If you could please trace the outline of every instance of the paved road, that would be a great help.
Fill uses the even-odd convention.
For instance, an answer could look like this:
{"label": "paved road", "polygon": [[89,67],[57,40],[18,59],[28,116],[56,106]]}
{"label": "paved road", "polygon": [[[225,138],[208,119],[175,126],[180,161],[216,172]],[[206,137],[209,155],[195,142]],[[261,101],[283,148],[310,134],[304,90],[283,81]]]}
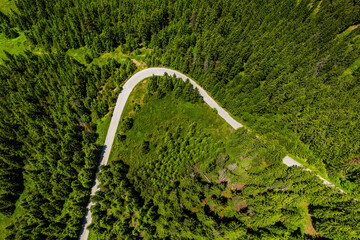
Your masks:
{"label": "paved road", "polygon": [[[299,167],[304,167],[304,170],[312,172],[311,171],[311,170],[306,168],[301,164],[296,161],[290,157],[289,156],[285,156],[283,160],[283,163],[290,167],[298,166]],[[318,175],[315,175],[323,181],[323,185],[324,184],[330,187],[337,187],[332,183],[330,182]],[[344,191],[339,188],[336,189],[342,193],[344,193]]]}
{"label": "paved road", "polygon": [[[150,77],[154,75],[162,76],[166,73],[171,76],[175,74],[179,78],[186,81],[187,78],[193,86],[198,88],[200,94],[203,98],[206,103],[212,108],[216,108],[219,115],[226,121],[235,129],[242,127],[242,125],[231,117],[228,113],[215,102],[205,90],[194,81],[183,74],[177,71],[165,68],[148,68],[134,74],[124,85],[123,88],[118,97],[111,121],[107,134],[100,160],[100,165],[106,165],[108,160],[117,129],[124,107],[129,96],[135,86],[144,79]],[[83,228],[80,235],[80,240],[85,240],[88,238],[89,232],[87,229],[92,220],[90,209],[90,207],[94,204],[90,202],[87,207],[86,215],[84,221]],[[91,190],[91,195],[94,195],[97,190],[98,190],[99,182],[96,178],[94,185]]]}
{"label": "paved road", "polygon": [[[189,79],[190,83],[199,90],[200,95],[202,96],[204,100],[211,108],[215,108],[220,116],[235,129],[242,127],[243,125],[238,122],[234,119],[221,107],[210,96],[205,90],[194,81],[183,74],[177,71],[166,68],[154,67],[156,68],[148,68],[140,71],[135,74],[124,84],[123,88],[118,97],[111,121],[107,134],[102,153],[100,159],[99,165],[106,165],[108,160],[117,129],[124,107],[129,96],[135,86],[144,79],[150,77],[154,75],[162,76],[166,73],[172,76],[175,74],[176,77],[180,78],[185,81]],[[90,208],[94,203],[89,202],[86,212],[82,229],[80,235],[80,240],[87,240],[89,233],[87,228],[90,224],[92,220]],[[293,159],[287,156],[283,160],[284,163],[289,166],[303,166],[297,162]],[[94,184],[91,190],[91,195],[95,195],[95,194],[99,186],[99,182],[96,178]],[[334,186],[330,183],[318,176],[329,186]]]}

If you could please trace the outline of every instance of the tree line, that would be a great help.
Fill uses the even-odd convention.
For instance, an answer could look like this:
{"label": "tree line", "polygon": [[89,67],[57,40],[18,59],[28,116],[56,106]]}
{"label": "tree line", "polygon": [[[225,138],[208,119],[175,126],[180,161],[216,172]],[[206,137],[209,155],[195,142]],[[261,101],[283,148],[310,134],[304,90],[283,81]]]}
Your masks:
{"label": "tree line", "polygon": [[121,90],[118,85],[129,76],[134,68],[133,63],[129,60],[123,64],[111,62],[103,67],[96,67],[88,68],[69,57],[62,54],[36,55],[26,51],[25,55],[14,56],[9,54],[4,66],[0,66],[1,90],[1,138],[0,147],[1,155],[0,162],[1,166],[0,175],[2,181],[0,193],[0,210],[2,214],[9,216],[14,212],[16,202],[22,193],[19,205],[25,213],[7,226],[8,239],[39,238],[77,238],[81,225],[102,146],[97,145],[96,120],[108,113],[110,106],[114,106],[117,94]]}

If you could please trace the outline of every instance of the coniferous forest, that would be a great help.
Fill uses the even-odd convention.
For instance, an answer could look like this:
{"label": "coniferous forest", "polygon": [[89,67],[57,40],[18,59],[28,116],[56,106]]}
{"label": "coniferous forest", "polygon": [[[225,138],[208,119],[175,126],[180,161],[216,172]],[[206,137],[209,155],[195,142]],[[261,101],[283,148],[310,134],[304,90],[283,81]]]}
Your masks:
{"label": "coniferous forest", "polygon": [[[169,76],[148,78],[127,105],[127,111],[121,120],[110,162],[97,177],[101,180],[101,189],[91,200],[95,202],[91,235],[94,239],[312,239],[360,239],[359,215],[360,174],[360,2],[356,0],[292,0],[274,1],[252,0],[55,0],[0,0],[0,203],[0,239],[74,239],[78,238],[111,114],[122,85],[136,70],[153,66],[165,66],[180,71],[196,80],[213,98],[247,128],[233,131],[208,107],[190,84]],[[283,157],[290,154],[344,190],[345,194],[321,184],[314,174],[297,168],[288,168],[281,162]]]}

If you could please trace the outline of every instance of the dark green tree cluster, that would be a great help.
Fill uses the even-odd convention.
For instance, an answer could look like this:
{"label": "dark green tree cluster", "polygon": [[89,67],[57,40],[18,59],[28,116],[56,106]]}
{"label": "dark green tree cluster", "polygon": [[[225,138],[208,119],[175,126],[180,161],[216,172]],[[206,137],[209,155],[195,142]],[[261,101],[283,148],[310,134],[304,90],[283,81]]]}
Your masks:
{"label": "dark green tree cluster", "polygon": [[153,206],[150,204],[144,204],[143,200],[134,189],[126,175],[128,172],[128,167],[121,160],[111,162],[110,166],[101,166],[100,180],[102,183],[100,186],[101,191],[96,194],[91,200],[98,203],[91,208],[92,214],[92,222],[90,229],[98,234],[101,239],[115,239],[121,236],[125,239],[125,236],[131,237],[136,236],[141,232],[152,234],[154,234],[156,229],[150,224],[157,216]]}
{"label": "dark green tree cluster", "polygon": [[[101,53],[105,51],[111,51],[122,43],[124,51],[131,51],[138,48],[140,43],[147,45],[151,38],[151,36],[168,23],[169,18],[166,6],[171,3],[147,1],[143,2],[139,1],[119,1],[113,0],[109,1],[67,0],[61,0],[50,2],[44,0],[40,0],[35,3],[29,0],[20,0],[15,2],[18,11],[13,18],[17,25],[35,45],[39,44],[48,49],[55,47],[58,50],[63,51],[72,48],[78,48],[86,45],[93,50],[94,54]],[[146,13],[143,9],[147,9]]]}
{"label": "dark green tree cluster", "polygon": [[177,79],[175,75],[173,76],[168,76],[166,73],[164,77],[160,76],[153,76],[147,80],[147,95],[151,96],[155,95],[159,98],[164,97],[168,92],[174,91],[175,98],[180,98],[183,100],[190,102],[194,104],[197,103],[202,102],[202,98],[199,93],[198,89],[191,84],[190,83],[188,78],[185,82],[180,79]]}
{"label": "dark green tree cluster", "polygon": [[23,177],[22,173],[24,156],[22,149],[23,147],[21,131],[21,126],[12,119],[7,113],[7,109],[1,105],[1,115],[3,116],[0,122],[0,177],[1,181],[0,196],[0,212],[8,216],[12,214],[15,208],[15,203],[23,190]]}
{"label": "dark green tree cluster", "polygon": [[10,18],[2,12],[0,10],[0,33],[4,33],[7,38],[12,39],[17,37],[19,36],[18,32],[13,28],[16,26],[14,22],[13,22],[11,18]]}
{"label": "dark green tree cluster", "polygon": [[24,213],[7,226],[8,234],[7,239],[76,239],[78,236],[99,158],[101,146],[96,145],[97,135],[94,131],[96,119],[104,116],[115,103],[115,98],[111,95],[116,89],[121,90],[119,84],[130,75],[133,63],[129,61],[123,64],[115,64],[111,62],[99,68],[95,67],[89,68],[62,54],[35,55],[27,51],[25,55],[13,56],[9,54],[4,66],[0,66],[1,103],[0,136],[1,165],[0,174],[1,181],[0,196],[0,210],[2,214],[11,215],[15,208],[15,204],[25,185],[25,190],[19,204]]}

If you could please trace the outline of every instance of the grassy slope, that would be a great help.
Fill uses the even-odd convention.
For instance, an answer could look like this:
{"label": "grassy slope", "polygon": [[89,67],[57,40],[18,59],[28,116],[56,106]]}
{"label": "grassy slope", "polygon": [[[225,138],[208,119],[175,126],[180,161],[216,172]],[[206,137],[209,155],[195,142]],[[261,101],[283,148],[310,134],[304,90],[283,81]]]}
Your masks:
{"label": "grassy slope", "polygon": [[[98,57],[93,59],[94,60],[90,63],[93,65],[98,65],[100,66],[106,63],[111,58],[116,60],[121,63],[123,63],[129,58],[139,67],[143,67],[144,65],[143,60],[144,62],[145,55],[150,53],[152,51],[149,49],[139,49],[128,54],[124,54],[122,51],[121,46],[119,46],[112,52],[106,52],[102,54]],[[77,60],[78,61],[85,64],[85,55],[91,53],[91,50],[86,47],[82,47],[78,49],[72,49],[68,50],[67,55],[71,56]]]}
{"label": "grassy slope", "polygon": [[97,121],[97,126],[96,133],[100,134],[97,140],[97,144],[102,145],[104,144],[108,129],[109,125],[110,125],[111,117],[112,117],[111,113],[109,113],[101,119]]}
{"label": "grassy slope", "polygon": [[[140,141],[144,139],[146,134],[150,133],[152,128],[160,122],[173,121],[180,125],[184,124],[185,125],[191,124],[191,122],[196,122],[201,128],[205,128],[214,132],[214,138],[217,140],[221,138],[227,138],[232,130],[232,128],[209,107],[205,104],[175,103],[171,97],[172,96],[167,96],[163,99],[156,99],[150,104],[144,104],[143,99],[145,95],[146,79],[136,87],[131,94],[126,104],[122,117],[134,115],[133,109],[135,103],[139,104],[142,108],[142,114],[138,116],[135,121],[133,129],[129,133],[128,137],[136,141]],[[109,161],[117,157],[121,152],[123,150],[117,137],[116,136],[113,146]],[[121,132],[119,127],[117,133]]]}
{"label": "grassy slope", "polygon": [[7,39],[3,33],[1,33],[0,36],[0,64],[3,64],[3,60],[2,59],[7,57],[3,51],[5,50],[12,54],[18,54],[23,52],[27,49],[30,50],[30,48],[29,44],[26,39],[25,35],[22,33],[20,33],[20,36],[14,39]]}
{"label": "grassy slope", "polygon": [[16,10],[15,1],[16,0],[0,0],[0,11],[4,12],[6,14],[11,14],[11,10]]}
{"label": "grassy slope", "polygon": [[22,199],[25,195],[26,194],[22,193],[19,199],[16,204],[16,208],[12,216],[8,217],[4,216],[5,215],[0,214],[0,239],[5,239],[5,238],[7,235],[6,227],[8,226],[8,223],[19,217],[24,214],[24,210],[21,208],[20,203],[20,199]]}
{"label": "grassy slope", "polygon": [[[7,39],[3,33],[0,33],[0,65],[4,63],[3,62],[2,59],[6,57],[6,56],[3,51],[4,50],[5,50],[13,54],[23,53],[22,52],[29,47],[27,43],[26,42],[26,38],[24,34],[22,33],[21,32],[19,37],[14,39]],[[11,10],[16,10],[15,1],[16,0],[0,0],[0,11],[1,11],[7,15],[11,14]]]}

